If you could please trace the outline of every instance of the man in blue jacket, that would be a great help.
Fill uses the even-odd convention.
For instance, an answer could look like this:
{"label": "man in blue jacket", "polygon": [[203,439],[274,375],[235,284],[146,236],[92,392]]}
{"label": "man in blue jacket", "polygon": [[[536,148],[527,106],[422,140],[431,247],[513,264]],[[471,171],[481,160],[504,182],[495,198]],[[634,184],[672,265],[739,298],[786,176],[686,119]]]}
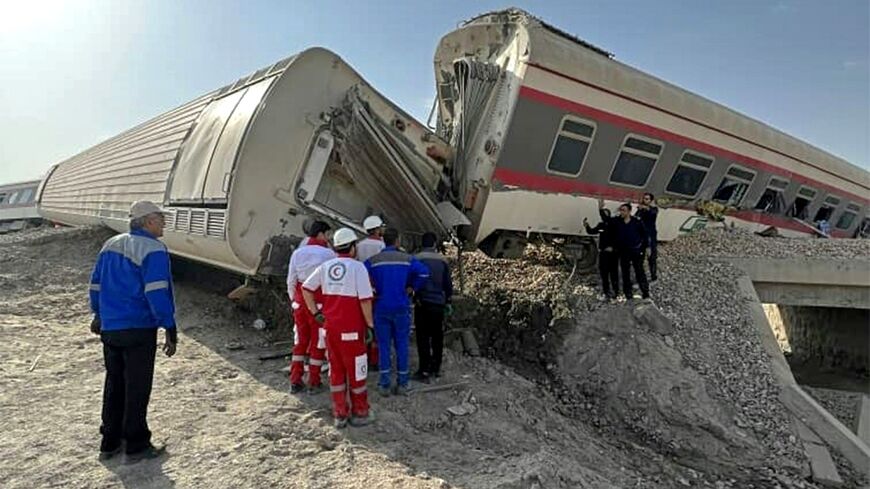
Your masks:
{"label": "man in blue jacket", "polygon": [[90,281],[90,301],[94,316],[90,331],[101,336],[106,372],[103,396],[100,459],[106,460],[121,452],[122,441],[126,441],[126,454],[129,462],[158,457],[165,449],[153,446],[146,418],[152,384],[157,341],[157,329],[161,327],[166,329],[166,341],[162,351],[170,357],[176,352],[177,338],[170,261],[166,246],[158,240],[163,234],[164,222],[163,211],[151,201],[139,201],[132,205],[130,213],[130,232],[114,236],[105,242],[95,265]]}
{"label": "man in blue jacket", "polygon": [[436,248],[437,237],[434,233],[428,232],[422,235],[422,250],[415,257],[426,265],[429,271],[429,277],[422,289],[415,296],[417,303],[415,310],[416,340],[419,360],[419,367],[413,378],[427,384],[432,377],[440,377],[440,372],[443,354],[443,329],[444,317],[452,314],[452,305],[453,285],[449,267],[445,258]]}
{"label": "man in blue jacket", "polygon": [[411,255],[398,250],[397,245],[399,234],[395,228],[387,228],[383,235],[385,249],[364,262],[369,273],[375,293],[374,312],[375,334],[378,343],[379,357],[379,390],[382,395],[389,395],[391,391],[391,347],[395,345],[397,369],[397,384],[392,393],[407,394],[409,387],[409,362],[408,358],[410,335],[410,295],[421,288],[429,276],[427,267]]}
{"label": "man in blue jacket", "polygon": [[648,299],[650,297],[648,284],[644,268],[644,260],[649,240],[645,226],[639,218],[631,215],[631,204],[625,203],[619,206],[619,216],[616,220],[615,232],[616,244],[619,254],[622,273],[623,289],[626,299],[631,300],[633,296],[631,276],[631,269],[634,269],[635,276],[644,299]]}

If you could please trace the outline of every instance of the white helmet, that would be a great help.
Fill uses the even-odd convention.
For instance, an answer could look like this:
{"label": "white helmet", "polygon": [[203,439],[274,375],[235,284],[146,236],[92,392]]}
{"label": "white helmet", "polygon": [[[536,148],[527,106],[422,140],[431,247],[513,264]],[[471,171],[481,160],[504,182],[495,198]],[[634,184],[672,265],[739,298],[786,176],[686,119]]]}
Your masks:
{"label": "white helmet", "polygon": [[339,229],[334,233],[333,238],[333,246],[336,248],[340,248],[352,243],[356,242],[358,238],[356,234],[353,230],[349,228],[344,227]]}
{"label": "white helmet", "polygon": [[384,224],[383,220],[377,215],[373,215],[366,218],[363,222],[363,227],[368,231],[370,231],[383,226]]}

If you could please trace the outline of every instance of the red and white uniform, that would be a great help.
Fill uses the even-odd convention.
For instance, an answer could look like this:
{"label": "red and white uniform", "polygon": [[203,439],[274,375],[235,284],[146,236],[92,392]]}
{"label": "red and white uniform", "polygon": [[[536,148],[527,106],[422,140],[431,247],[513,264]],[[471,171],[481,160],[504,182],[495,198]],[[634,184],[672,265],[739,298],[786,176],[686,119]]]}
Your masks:
{"label": "red and white uniform", "polygon": [[[302,282],[322,263],[336,257],[335,252],[329,249],[325,241],[312,238],[308,238],[307,244],[299,248],[292,254],[288,269],[287,284],[288,294],[293,312],[295,334],[290,367],[290,384],[302,384],[305,360],[309,361],[309,385],[314,386],[321,385],[320,372],[325,359],[325,337],[324,332],[304,303],[301,290]],[[322,299],[318,297],[316,302],[320,303]]]}
{"label": "red and white uniform", "polygon": [[356,245],[357,250],[356,257],[360,262],[364,262],[371,257],[381,252],[386,247],[382,239],[370,236],[359,241]]}
{"label": "red and white uniform", "polygon": [[[373,294],[368,273],[364,265],[345,254],[328,261],[319,266],[304,282],[303,288],[313,292],[320,291],[323,299],[323,313],[325,317],[326,343],[330,359],[330,387],[333,403],[333,413],[336,418],[346,418],[351,414],[362,417],[367,416],[369,411],[366,383],[368,365],[367,360],[365,339],[367,326],[362,311],[361,302],[372,300]],[[350,409],[347,401],[349,389]]]}

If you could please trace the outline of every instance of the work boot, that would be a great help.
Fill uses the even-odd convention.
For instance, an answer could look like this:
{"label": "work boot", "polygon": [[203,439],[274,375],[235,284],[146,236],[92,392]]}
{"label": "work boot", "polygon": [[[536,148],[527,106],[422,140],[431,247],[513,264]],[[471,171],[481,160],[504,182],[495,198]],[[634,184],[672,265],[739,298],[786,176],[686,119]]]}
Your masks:
{"label": "work boot", "polygon": [[312,385],[308,387],[308,394],[311,395],[316,395],[321,393],[325,391],[325,386],[322,384],[318,384],[316,385]]}
{"label": "work boot", "polygon": [[126,464],[133,464],[143,460],[149,460],[157,458],[163,455],[166,451],[166,446],[156,447],[152,444],[150,444],[144,449],[134,453],[126,453]]}
{"label": "work boot", "polygon": [[402,396],[408,396],[412,389],[409,385],[398,385],[394,388],[393,392],[395,395]]}
{"label": "work boot", "polygon": [[370,424],[375,420],[371,412],[365,416],[355,416],[355,415],[350,418],[350,425],[354,427],[362,427]]}
{"label": "work boot", "polygon": [[413,374],[411,378],[412,380],[424,383],[429,383],[429,375],[426,373],[422,371],[418,371]]}
{"label": "work boot", "polygon": [[305,385],[301,383],[297,383],[299,384],[291,384],[290,391],[291,394],[296,394],[301,392],[305,389]]}
{"label": "work boot", "polygon": [[122,445],[119,444],[116,448],[109,450],[101,450],[98,457],[98,461],[105,461],[109,460],[113,458],[117,455],[121,453],[122,449]]}
{"label": "work boot", "polygon": [[347,427],[348,423],[348,418],[346,417],[342,417],[344,418],[336,418],[334,421],[334,427],[338,429],[343,429]]}
{"label": "work boot", "polygon": [[387,386],[378,386],[378,391],[381,397],[389,397],[391,394],[391,389]]}

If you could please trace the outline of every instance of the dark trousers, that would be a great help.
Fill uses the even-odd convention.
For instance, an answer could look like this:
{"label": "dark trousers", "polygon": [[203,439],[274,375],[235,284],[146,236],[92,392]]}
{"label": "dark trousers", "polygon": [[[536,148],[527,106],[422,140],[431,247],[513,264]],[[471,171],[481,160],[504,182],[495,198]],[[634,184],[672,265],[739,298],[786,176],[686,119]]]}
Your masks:
{"label": "dark trousers", "polygon": [[644,269],[643,251],[627,250],[620,251],[620,264],[622,271],[623,291],[627,299],[631,299],[633,294],[632,292],[631,269],[634,268],[635,277],[640,288],[643,298],[649,298],[649,287]]}
{"label": "dark trousers", "polygon": [[136,453],[148,447],[151,436],[146,419],[152,385],[156,350],[157,329],[130,329],[117,331],[106,331],[101,334],[106,372],[103,396],[102,423],[100,430],[102,436],[101,451],[111,451],[120,446],[122,439],[127,441],[126,449],[127,453]]}
{"label": "dark trousers", "polygon": [[650,247],[649,251],[648,262],[651,280],[657,280],[657,236],[650,236]]}
{"label": "dark trousers", "polygon": [[443,336],[444,306],[432,303],[422,302],[415,307],[416,342],[418,351],[419,361],[418,371],[422,373],[432,375],[440,373],[443,351]]}
{"label": "dark trousers", "polygon": [[616,295],[619,290],[619,261],[618,254],[614,251],[602,251],[599,254],[599,270],[603,292],[606,296],[611,297]]}

